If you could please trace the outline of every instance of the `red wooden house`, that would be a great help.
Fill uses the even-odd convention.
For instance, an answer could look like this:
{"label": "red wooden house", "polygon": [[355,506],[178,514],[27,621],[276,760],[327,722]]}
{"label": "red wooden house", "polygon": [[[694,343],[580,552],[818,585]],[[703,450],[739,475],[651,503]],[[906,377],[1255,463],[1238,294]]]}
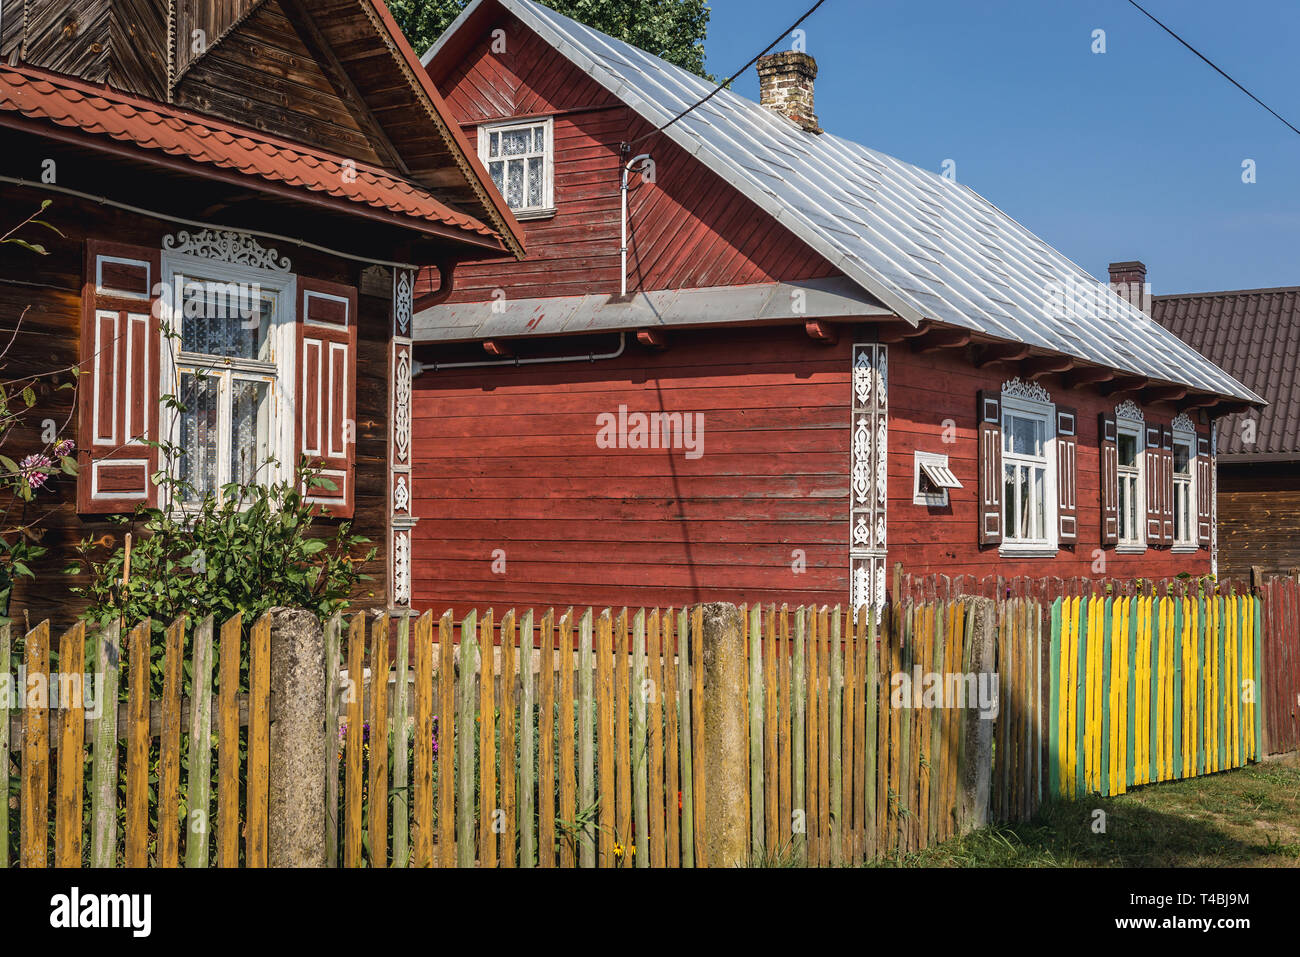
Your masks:
{"label": "red wooden house", "polygon": [[413,603],[417,606],[558,603],[676,604],[715,599],[871,604],[883,599],[887,566],[953,574],[1161,576],[1213,570],[1212,421],[1260,399],[964,185],[821,131],[813,108],[814,61],[800,52],[760,60],[762,105],[725,90],[673,121],[712,91],[712,84],[527,0],[476,0],[423,58],[430,78],[519,221],[530,251],[520,263],[463,260],[454,269],[421,273],[415,311]]}
{"label": "red wooden house", "polygon": [[[35,408],[4,437],[9,455],[50,453],[56,438],[77,443],[78,476],[43,488],[25,516],[6,511],[6,525],[36,521],[50,551],[33,580],[19,580],[10,612],[67,626],[76,612],[60,574],[79,540],[115,541],[123,527],[107,520],[142,505],[172,505],[153,473],[164,468],[190,483],[196,496],[229,482],[286,480],[302,455],[323,468],[334,486],[313,495],[335,518],[348,518],[380,548],[362,595],[363,607],[409,604],[411,326],[415,270],[465,257],[521,254],[517,225],[382,2],[375,0],[93,0],[40,4],[2,0],[0,15],[0,233],[52,201],[44,216],[63,232],[27,237],[49,248],[43,257],[6,244],[0,257],[0,321],[6,331],[5,382],[36,376]],[[184,453],[163,463],[157,442],[179,443]],[[183,412],[161,401],[167,394],[180,395]]]}

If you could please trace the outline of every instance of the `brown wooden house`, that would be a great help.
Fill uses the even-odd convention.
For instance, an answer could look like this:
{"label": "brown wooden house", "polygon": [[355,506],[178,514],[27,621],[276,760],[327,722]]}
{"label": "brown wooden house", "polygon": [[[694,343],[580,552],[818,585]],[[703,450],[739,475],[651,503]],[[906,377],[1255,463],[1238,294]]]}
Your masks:
{"label": "brown wooden house", "polygon": [[[14,340],[5,358],[5,378],[39,376],[36,408],[7,439],[9,455],[49,449],[45,418],[77,446],[79,477],[42,490],[35,501],[51,552],[33,580],[20,580],[10,612],[67,624],[74,612],[59,574],[74,543],[119,532],[106,516],[162,502],[152,473],[165,467],[205,492],[229,481],[284,479],[302,455],[323,468],[336,488],[313,493],[322,506],[382,545],[365,592],[370,604],[401,607],[409,602],[410,470],[414,452],[409,410],[413,281],[418,269],[447,270],[456,260],[522,254],[518,226],[383,4],[377,0],[99,0],[40,4],[2,0],[0,29],[0,221],[6,230],[52,199],[44,216],[64,234],[39,236],[50,252],[42,258],[8,245],[0,256],[0,321]],[[182,444],[179,462],[159,462],[158,438]],[[183,414],[160,402],[167,393],[182,396]],[[56,389],[77,369],[74,391]]]}
{"label": "brown wooden house", "polygon": [[464,262],[450,275],[421,272],[416,301],[414,604],[420,608],[477,603],[679,605],[700,600],[879,603],[894,561],[917,573],[1151,577],[1212,571],[1212,421],[1260,399],[965,185],[823,131],[814,110],[812,57],[786,52],[759,60],[761,104],[714,85],[528,0],[476,0],[423,58],[432,81],[521,224],[529,252],[520,263]]}
{"label": "brown wooden house", "polygon": [[1212,359],[1268,401],[1267,407],[1224,417],[1216,429],[1217,467],[1218,562],[1222,574],[1243,577],[1261,573],[1296,574],[1300,566],[1300,374],[1300,287],[1273,288],[1151,296],[1149,303],[1151,316],[1198,351]]}

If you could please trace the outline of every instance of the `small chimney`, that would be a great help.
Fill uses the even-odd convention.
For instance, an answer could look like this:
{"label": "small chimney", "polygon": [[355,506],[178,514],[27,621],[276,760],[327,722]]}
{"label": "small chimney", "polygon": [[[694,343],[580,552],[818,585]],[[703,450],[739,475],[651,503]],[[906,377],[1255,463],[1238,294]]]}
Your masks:
{"label": "small chimney", "polygon": [[1145,313],[1150,314],[1151,300],[1150,288],[1146,281],[1147,270],[1145,264],[1139,261],[1111,262],[1109,266],[1110,287],[1118,296]]}
{"label": "small chimney", "polygon": [[761,57],[756,63],[760,82],[760,104],[785,117],[807,132],[822,133],[814,109],[814,83],[817,73],[816,60],[805,52],[787,51]]}

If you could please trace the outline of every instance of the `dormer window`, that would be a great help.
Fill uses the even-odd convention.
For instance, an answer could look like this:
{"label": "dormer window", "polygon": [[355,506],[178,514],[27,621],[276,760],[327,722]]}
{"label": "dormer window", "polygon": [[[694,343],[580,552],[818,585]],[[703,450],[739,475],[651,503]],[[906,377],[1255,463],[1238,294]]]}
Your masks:
{"label": "dormer window", "polygon": [[478,130],[479,155],[495,185],[517,217],[525,219],[549,215],[554,212],[553,189],[553,124],[550,118],[544,120],[506,123],[480,126]]}

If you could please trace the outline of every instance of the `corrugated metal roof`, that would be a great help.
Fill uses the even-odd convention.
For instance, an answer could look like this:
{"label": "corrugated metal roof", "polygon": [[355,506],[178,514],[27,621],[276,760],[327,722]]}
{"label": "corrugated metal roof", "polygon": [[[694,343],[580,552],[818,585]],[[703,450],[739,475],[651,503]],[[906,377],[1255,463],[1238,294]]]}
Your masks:
{"label": "corrugated metal roof", "polygon": [[[1253,401],[1259,398],[972,190],[934,173],[833,135],[808,133],[731,90],[722,90],[705,105],[673,124],[663,133],[732,185],[888,307],[913,324],[927,319],[1050,350],[1126,372]],[[713,90],[712,83],[529,0],[475,0],[422,59],[427,63],[452,33],[485,1],[499,4],[653,125],[664,124]],[[1087,299],[1092,305],[1079,311],[1053,308],[1053,290]]]}
{"label": "corrugated metal roof", "polygon": [[790,303],[797,294],[802,298],[801,318],[812,319],[827,317],[879,317],[893,314],[843,276],[820,279],[695,289],[637,292],[624,302],[611,295],[585,295],[437,305],[420,311],[414,318],[414,339],[418,342],[446,342],[527,336],[571,335],[630,329],[706,326],[737,322],[788,321],[791,315]]}
{"label": "corrugated metal roof", "polygon": [[1243,415],[1257,419],[1253,442],[1246,442],[1247,432],[1240,415],[1227,417],[1221,421],[1217,447],[1222,455],[1267,456],[1300,455],[1300,311],[1300,287],[1277,288],[1152,297],[1152,317],[1193,348],[1206,355],[1269,402],[1268,408]]}

